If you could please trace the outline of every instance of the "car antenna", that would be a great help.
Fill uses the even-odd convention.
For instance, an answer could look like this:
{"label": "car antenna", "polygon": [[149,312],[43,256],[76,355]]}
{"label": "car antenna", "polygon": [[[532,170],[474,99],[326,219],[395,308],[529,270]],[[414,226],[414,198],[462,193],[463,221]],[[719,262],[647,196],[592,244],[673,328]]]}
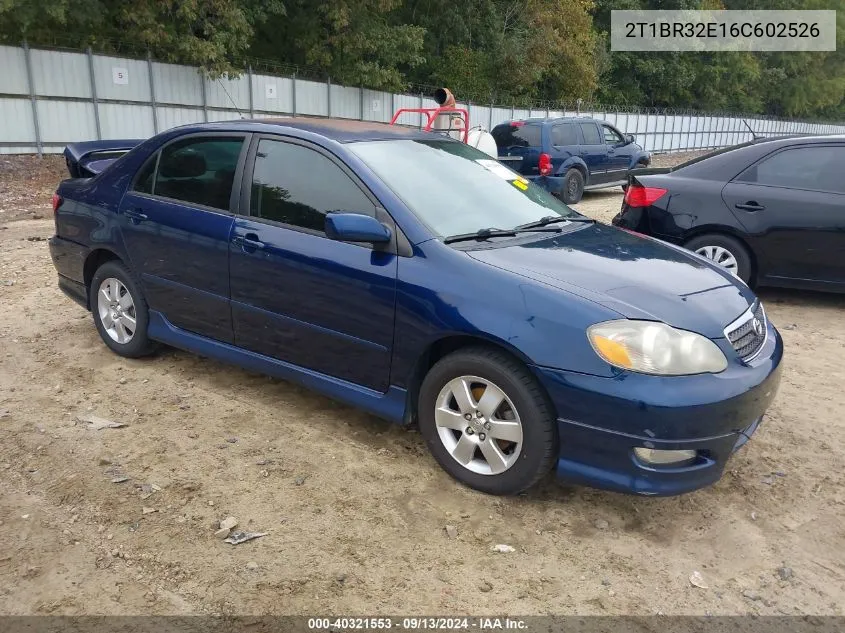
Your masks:
{"label": "car antenna", "polygon": [[742,119],[743,124],[745,125],[752,134],[753,138],[753,140],[756,140],[760,138],[764,138],[763,136],[759,135],[757,135],[745,119]]}
{"label": "car antenna", "polygon": [[240,110],[223,83],[218,76],[217,81],[229,99],[233,106],[240,116],[241,119],[245,119],[244,113]]}

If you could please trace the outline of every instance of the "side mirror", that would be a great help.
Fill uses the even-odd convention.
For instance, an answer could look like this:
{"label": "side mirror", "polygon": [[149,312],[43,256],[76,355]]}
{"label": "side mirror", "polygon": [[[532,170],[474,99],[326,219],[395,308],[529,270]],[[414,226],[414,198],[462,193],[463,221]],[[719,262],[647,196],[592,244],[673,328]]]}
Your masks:
{"label": "side mirror", "polygon": [[341,241],[356,242],[385,243],[390,241],[392,236],[391,230],[372,216],[356,213],[339,212],[326,214],[325,223],[325,233],[331,239]]}
{"label": "side mirror", "polygon": [[626,144],[631,144],[635,142],[635,138],[633,134],[628,134],[624,136],[624,137]]}

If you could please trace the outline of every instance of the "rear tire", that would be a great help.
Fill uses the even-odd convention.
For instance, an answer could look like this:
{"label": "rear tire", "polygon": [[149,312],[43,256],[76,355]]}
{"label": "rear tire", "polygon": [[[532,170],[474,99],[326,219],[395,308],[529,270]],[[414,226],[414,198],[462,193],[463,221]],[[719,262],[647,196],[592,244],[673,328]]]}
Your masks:
{"label": "rear tire", "polygon": [[684,244],[686,248],[703,256],[712,262],[728,270],[748,285],[751,280],[752,268],[750,255],[747,249],[739,240],[727,235],[713,233],[698,236],[693,238]]}
{"label": "rear tire", "polygon": [[429,370],[420,388],[418,417],[420,430],[434,458],[453,478],[470,487],[489,494],[510,495],[520,493],[537,483],[555,464],[558,453],[558,439],[555,415],[538,381],[520,361],[506,354],[490,348],[478,347],[460,350],[441,359]]}
{"label": "rear tire", "polygon": [[126,266],[120,261],[112,260],[105,263],[94,273],[89,290],[89,303],[96,327],[104,343],[118,355],[129,358],[136,358],[150,354],[154,349],[154,345],[147,335],[149,320],[148,308],[140,286]]}
{"label": "rear tire", "polygon": [[561,192],[561,199],[567,204],[574,204],[580,201],[583,195],[584,189],[584,178],[580,170],[576,168],[571,168],[565,173],[563,186]]}

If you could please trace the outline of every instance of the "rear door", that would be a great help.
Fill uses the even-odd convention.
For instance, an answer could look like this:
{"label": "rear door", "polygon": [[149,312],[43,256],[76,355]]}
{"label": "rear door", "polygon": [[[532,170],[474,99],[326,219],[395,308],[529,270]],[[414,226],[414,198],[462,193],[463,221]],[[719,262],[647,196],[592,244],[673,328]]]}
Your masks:
{"label": "rear door", "polygon": [[539,176],[539,156],[542,151],[542,125],[538,123],[526,123],[517,121],[496,126],[492,132],[498,151],[498,156],[503,163],[522,174],[529,176]]}
{"label": "rear door", "polygon": [[237,218],[229,247],[232,307],[236,344],[249,350],[382,392],[388,389],[394,322],[397,267],[395,248],[375,249],[369,244],[339,242],[328,238],[324,231],[325,215],[335,210],[373,215],[388,223],[392,222],[371,194],[342,162],[320,147],[295,139],[277,136],[255,137],[247,162],[241,205],[242,216]]}
{"label": "rear door", "polygon": [[132,267],[139,276],[150,309],[159,312],[173,325],[188,331],[222,341],[231,342],[233,337],[229,300],[228,242],[234,219],[231,210],[238,197],[240,179],[246,154],[246,134],[203,133],[179,137],[165,145],[142,166],[123,198],[120,207],[120,230]]}
{"label": "rear door", "polygon": [[842,166],[845,162],[845,145],[824,144],[787,147],[765,157],[733,179],[723,190],[723,200],[751,235],[762,270],[768,277],[845,283],[845,179]]}
{"label": "rear door", "polygon": [[564,162],[574,156],[580,156],[581,151],[579,131],[576,123],[570,122],[556,123],[550,128],[551,144],[551,152],[552,160],[556,173],[559,166]]}
{"label": "rear door", "polygon": [[581,133],[580,153],[588,168],[590,174],[587,185],[601,184],[607,181],[608,161],[608,155],[606,146],[598,125],[593,121],[583,121],[578,123],[578,127]]}

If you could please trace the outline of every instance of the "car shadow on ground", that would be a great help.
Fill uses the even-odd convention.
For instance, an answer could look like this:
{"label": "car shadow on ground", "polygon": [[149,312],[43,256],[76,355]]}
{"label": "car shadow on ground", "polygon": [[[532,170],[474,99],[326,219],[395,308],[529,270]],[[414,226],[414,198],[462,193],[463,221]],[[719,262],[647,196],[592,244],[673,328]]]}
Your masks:
{"label": "car shadow on ground", "polygon": [[816,308],[845,309],[845,293],[830,293],[818,291],[775,288],[760,288],[756,292],[764,303],[771,303]]}

